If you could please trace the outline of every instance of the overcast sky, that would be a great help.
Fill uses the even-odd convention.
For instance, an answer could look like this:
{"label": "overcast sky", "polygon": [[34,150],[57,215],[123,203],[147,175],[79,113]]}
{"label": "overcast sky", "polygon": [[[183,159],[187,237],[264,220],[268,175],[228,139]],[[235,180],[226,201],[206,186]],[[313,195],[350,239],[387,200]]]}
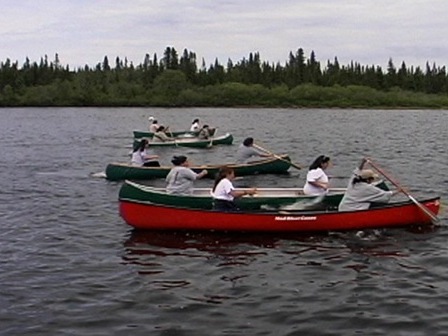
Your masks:
{"label": "overcast sky", "polygon": [[37,62],[46,54],[52,61],[56,52],[62,64],[75,68],[86,65],[93,67],[107,56],[112,67],[116,57],[125,58],[137,65],[143,62],[145,54],[157,54],[160,59],[166,46],[173,46],[181,55],[185,48],[197,54],[199,67],[203,57],[208,67],[217,58],[221,64],[226,65],[229,58],[235,63],[249,56],[249,52],[259,52],[261,59],[273,63],[286,63],[290,51],[295,53],[301,46],[307,58],[313,50],[317,59],[323,65],[337,57],[342,66],[353,61],[366,65],[378,65],[385,68],[390,57],[398,68],[403,60],[408,65],[424,67],[427,61],[441,67],[448,64],[448,1],[444,0],[271,0],[123,0],[20,0],[12,1],[0,0],[1,15],[0,26],[0,61],[4,62],[8,58],[22,65],[26,57]]}

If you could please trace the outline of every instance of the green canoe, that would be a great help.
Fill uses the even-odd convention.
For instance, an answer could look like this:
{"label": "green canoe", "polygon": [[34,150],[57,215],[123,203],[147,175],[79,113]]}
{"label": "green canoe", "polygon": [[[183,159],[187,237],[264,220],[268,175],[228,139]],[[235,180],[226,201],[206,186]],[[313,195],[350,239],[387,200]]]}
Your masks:
{"label": "green canoe", "polygon": [[[231,145],[233,142],[233,136],[229,133],[225,133],[227,134],[211,138],[206,140],[195,137],[176,138],[175,140],[162,142],[157,141],[153,141],[148,138],[149,144],[151,146],[165,147],[166,146],[174,147],[177,146],[181,147],[204,148],[209,148],[215,145],[221,145],[219,144],[227,145]],[[144,138],[134,139],[134,146],[138,145],[139,141]]]}
{"label": "green canoe", "polygon": [[[224,166],[228,166],[234,169],[236,176],[242,176],[260,174],[279,174],[286,173],[291,166],[289,155],[282,155],[282,156],[270,158],[264,158],[260,160],[239,164],[234,163],[214,165],[207,165],[191,167],[194,171],[199,172],[205,169],[208,171],[207,177],[214,178],[220,167]],[[156,178],[165,178],[172,167],[171,166],[153,167],[145,167],[135,166],[125,163],[109,163],[106,168],[106,179],[114,181],[129,179],[136,180],[144,180]]]}
{"label": "green canoe", "polygon": [[[337,188],[331,189],[327,195],[322,197],[306,195],[303,194],[303,189],[299,188],[257,188],[257,193],[253,196],[245,196],[234,200],[241,210],[276,209],[281,208],[285,210],[301,209],[309,207],[316,208],[316,207],[328,209],[337,207],[343,196],[346,188]],[[119,194],[119,200],[130,200],[145,203],[147,202],[156,204],[198,209],[211,209],[213,201],[210,188],[195,188],[192,195],[174,195],[166,193],[165,188],[156,188],[140,184],[130,181],[125,181],[121,187]],[[244,188],[237,188],[237,190],[244,190]]]}
{"label": "green canoe", "polygon": [[[196,137],[199,135],[199,131],[174,131],[172,132],[168,131],[167,134],[172,137],[178,138],[183,137]],[[133,133],[135,139],[146,138],[152,138],[154,134],[154,133],[147,131],[142,131],[134,130]],[[214,135],[216,131],[216,128],[209,128],[210,137]]]}

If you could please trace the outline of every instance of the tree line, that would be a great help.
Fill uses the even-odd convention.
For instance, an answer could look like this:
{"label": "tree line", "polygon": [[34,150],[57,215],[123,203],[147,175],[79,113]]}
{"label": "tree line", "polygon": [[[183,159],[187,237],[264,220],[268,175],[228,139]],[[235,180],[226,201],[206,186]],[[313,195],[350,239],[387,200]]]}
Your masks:
{"label": "tree line", "polygon": [[250,53],[248,57],[234,63],[230,58],[225,66],[217,59],[207,67],[203,58],[200,67],[195,53],[185,49],[181,55],[172,47],[167,47],[159,60],[157,54],[146,54],[142,63],[135,65],[127,60],[117,57],[111,62],[107,56],[94,67],[86,66],[73,69],[61,64],[57,53],[51,62],[46,55],[37,62],[31,62],[27,57],[22,65],[9,59],[0,63],[0,106],[210,106],[325,107],[417,107],[440,108],[448,107],[448,79],[445,66],[441,67],[427,63],[425,69],[406,65],[404,60],[398,68],[390,58],[386,70],[377,65],[366,66],[353,61],[347,65],[341,65],[336,57],[322,65],[316,58],[313,50],[307,58],[302,48],[290,53],[284,65],[261,60],[259,53]]}

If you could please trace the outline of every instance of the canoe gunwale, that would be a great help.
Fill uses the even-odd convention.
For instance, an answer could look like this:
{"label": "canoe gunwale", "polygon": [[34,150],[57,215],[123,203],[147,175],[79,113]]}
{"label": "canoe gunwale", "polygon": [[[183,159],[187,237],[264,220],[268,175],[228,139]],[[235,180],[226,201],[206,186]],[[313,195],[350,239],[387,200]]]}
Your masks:
{"label": "canoe gunwale", "polygon": [[231,133],[227,133],[219,136],[214,136],[208,139],[200,139],[196,137],[174,138],[176,139],[163,142],[164,141],[153,141],[153,138],[148,137],[134,138],[134,143],[139,142],[144,139],[148,140],[150,146],[155,147],[172,147],[177,146],[182,147],[205,148],[209,148],[215,145],[222,145],[220,144],[231,145],[233,142],[233,136]]}
{"label": "canoe gunwale", "polygon": [[[286,188],[257,188],[257,194],[253,195],[242,196],[248,198],[260,196],[265,197],[283,197],[308,196],[303,193],[303,188],[296,188],[292,187]],[[154,194],[167,195],[166,188],[162,187],[155,187],[141,184],[134,182],[130,180],[125,180],[124,183],[142,191]],[[201,197],[210,196],[211,188],[194,188],[194,190],[200,192],[187,195],[173,195],[167,194],[173,197]],[[342,193],[346,191],[346,188],[330,188],[328,196],[338,193]],[[252,189],[246,186],[242,188],[238,187],[234,189],[242,191]]]}
{"label": "canoe gunwale", "polygon": [[[377,212],[392,208],[396,208],[409,205],[415,205],[410,199],[402,201],[384,204],[380,206],[364,210],[343,211],[333,210],[293,210],[295,209],[287,210],[267,210],[266,209],[245,211],[241,210],[230,214],[249,215],[302,215],[306,216],[323,214],[330,215],[357,213],[357,214]],[[174,209],[184,211],[196,211],[226,215],[231,213],[212,209],[211,210],[205,209],[193,209],[169,205],[160,204],[156,204],[152,202],[138,200],[127,198],[120,198],[119,202],[126,202],[150,205],[154,207],[158,207]],[[420,200],[418,201],[422,204],[433,202],[440,202],[440,197],[439,196],[426,199]]]}

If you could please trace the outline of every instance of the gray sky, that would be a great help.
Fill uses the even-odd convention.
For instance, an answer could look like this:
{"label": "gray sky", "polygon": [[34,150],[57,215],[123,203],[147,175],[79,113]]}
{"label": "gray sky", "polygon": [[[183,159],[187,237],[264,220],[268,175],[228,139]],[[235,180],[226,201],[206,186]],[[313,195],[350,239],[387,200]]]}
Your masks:
{"label": "gray sky", "polygon": [[8,58],[22,65],[26,57],[37,62],[46,54],[52,61],[56,52],[62,64],[74,68],[86,65],[93,67],[107,55],[112,66],[117,56],[122,59],[126,57],[136,65],[142,63],[146,53],[157,54],[160,60],[167,46],[173,46],[181,56],[185,48],[197,54],[199,67],[203,57],[208,67],[217,57],[221,64],[226,65],[229,58],[235,63],[247,57],[250,52],[259,52],[262,61],[286,63],[290,51],[295,53],[300,46],[308,57],[313,49],[317,59],[323,65],[336,57],[343,66],[353,60],[364,65],[379,65],[385,69],[389,58],[393,59],[395,66],[399,67],[404,60],[407,66],[419,66],[424,68],[427,61],[441,67],[448,64],[448,0],[346,0],[179,0],[20,0],[12,1],[0,0],[1,15],[0,26],[0,61],[4,62]]}

